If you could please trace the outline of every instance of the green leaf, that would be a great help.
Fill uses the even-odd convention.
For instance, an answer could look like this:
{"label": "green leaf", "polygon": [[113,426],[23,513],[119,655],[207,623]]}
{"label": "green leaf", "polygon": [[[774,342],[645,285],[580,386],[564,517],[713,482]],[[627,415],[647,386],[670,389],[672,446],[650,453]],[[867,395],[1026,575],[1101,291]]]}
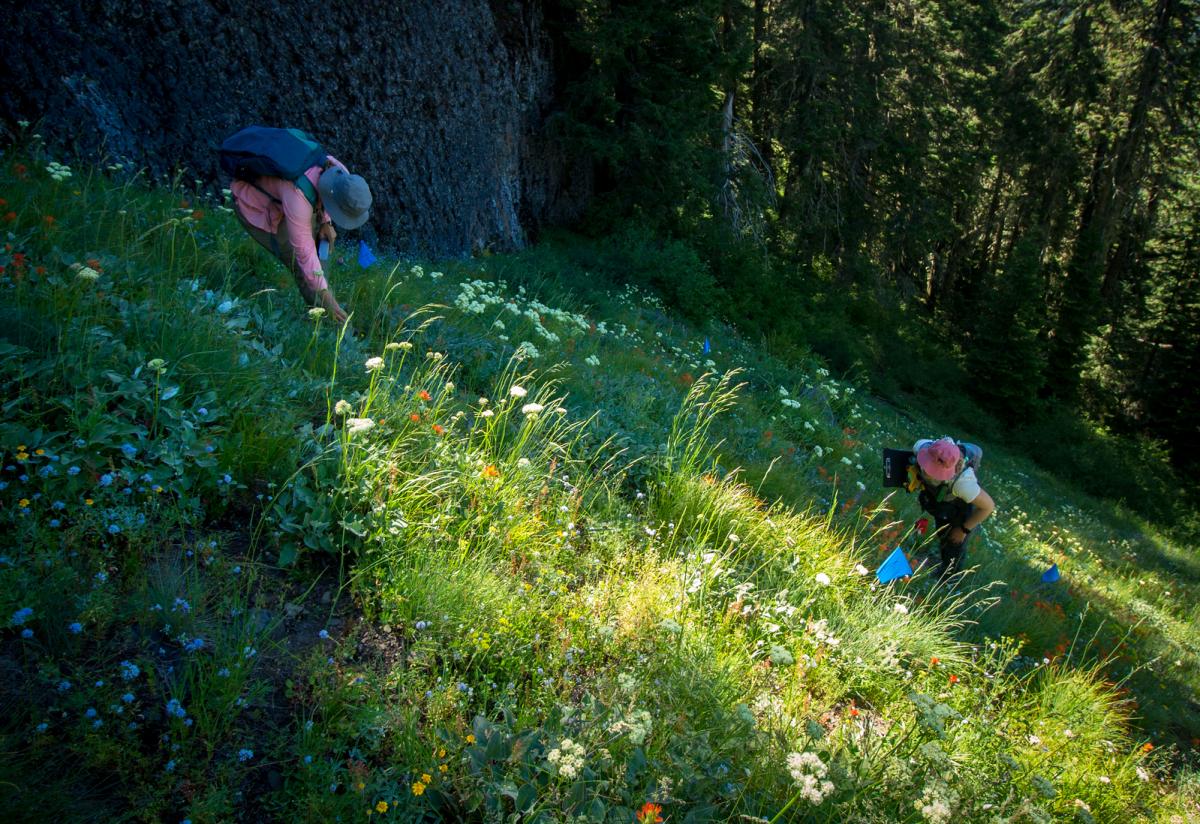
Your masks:
{"label": "green leaf", "polygon": [[529,810],[535,802],[538,794],[536,786],[532,784],[525,784],[520,789],[515,799],[516,809],[520,812],[525,812]]}
{"label": "green leaf", "polygon": [[293,544],[289,543],[281,549],[278,562],[281,567],[291,566],[297,560],[298,554],[298,548]]}

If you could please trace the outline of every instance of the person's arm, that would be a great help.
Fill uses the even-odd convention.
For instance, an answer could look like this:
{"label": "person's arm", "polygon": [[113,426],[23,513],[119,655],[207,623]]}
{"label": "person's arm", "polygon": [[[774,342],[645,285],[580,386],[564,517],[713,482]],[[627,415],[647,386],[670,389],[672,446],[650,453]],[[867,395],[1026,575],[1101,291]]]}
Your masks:
{"label": "person's arm", "polygon": [[957,544],[965,540],[968,532],[972,530],[993,514],[995,510],[995,502],[985,490],[980,489],[979,493],[971,503],[973,507],[970,516],[964,521],[963,528],[953,527],[949,534],[950,540]]}
{"label": "person's arm", "polygon": [[325,308],[337,323],[344,323],[348,316],[334,297],[325,277],[312,232],[313,210],[304,195],[295,186],[288,186],[282,197],[282,206],[289,242],[295,254],[295,265],[302,283],[301,291],[309,305]]}

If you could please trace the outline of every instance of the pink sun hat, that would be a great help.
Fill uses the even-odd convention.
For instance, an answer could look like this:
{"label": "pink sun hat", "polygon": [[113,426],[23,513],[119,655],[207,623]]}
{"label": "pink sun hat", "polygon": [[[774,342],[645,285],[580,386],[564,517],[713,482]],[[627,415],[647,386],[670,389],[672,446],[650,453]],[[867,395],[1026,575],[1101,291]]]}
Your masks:
{"label": "pink sun hat", "polygon": [[951,438],[944,437],[923,446],[917,453],[917,462],[922,471],[931,479],[943,482],[951,480],[955,475],[962,456],[961,451]]}

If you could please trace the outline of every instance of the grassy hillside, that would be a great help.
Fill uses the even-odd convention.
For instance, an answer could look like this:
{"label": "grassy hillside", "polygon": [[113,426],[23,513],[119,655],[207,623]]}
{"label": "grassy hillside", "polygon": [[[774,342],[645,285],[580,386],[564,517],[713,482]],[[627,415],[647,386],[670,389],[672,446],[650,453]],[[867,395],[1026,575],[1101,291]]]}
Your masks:
{"label": "grassy hillside", "polygon": [[[899,585],[878,586],[871,570],[898,544],[919,562],[930,550],[911,532],[917,506],[879,488],[878,451],[942,429],[879,404],[814,361],[780,363],[723,328],[693,329],[637,290],[579,298],[555,285],[587,276],[545,252],[444,264],[383,260],[364,270],[347,250],[330,273],[353,317],[353,337],[302,307],[288,276],[246,238],[227,211],[173,186],[148,187],[125,170],[56,167],[34,146],[0,165],[3,421],[0,678],[0,806],[6,820],[383,821],[1184,821],[1199,814],[1200,789],[1189,764],[1200,728],[1196,555],[1145,524],[1094,501],[986,440],[983,481],[1000,506],[968,552],[977,569],[957,593],[936,588],[925,570]],[[1057,585],[1039,583],[1051,562],[1064,572]]]}

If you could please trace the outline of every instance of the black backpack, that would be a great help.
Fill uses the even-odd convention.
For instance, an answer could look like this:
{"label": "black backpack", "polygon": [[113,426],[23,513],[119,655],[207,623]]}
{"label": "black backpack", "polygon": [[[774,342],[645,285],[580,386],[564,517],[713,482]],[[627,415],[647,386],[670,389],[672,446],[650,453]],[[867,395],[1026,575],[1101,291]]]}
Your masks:
{"label": "black backpack", "polygon": [[263,190],[255,183],[260,176],[278,177],[294,183],[315,209],[317,202],[317,192],[305,173],[311,167],[325,165],[328,154],[314,137],[299,129],[250,126],[230,136],[221,144],[219,155],[221,168],[234,179],[248,182]]}

